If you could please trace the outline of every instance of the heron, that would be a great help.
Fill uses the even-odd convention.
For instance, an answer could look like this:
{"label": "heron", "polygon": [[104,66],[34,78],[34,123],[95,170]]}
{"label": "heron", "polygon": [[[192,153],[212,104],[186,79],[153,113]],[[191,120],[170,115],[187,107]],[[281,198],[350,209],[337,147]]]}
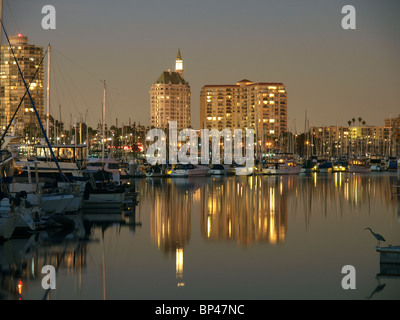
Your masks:
{"label": "heron", "polygon": [[378,241],[377,247],[378,246],[380,246],[380,241],[386,241],[383,237],[382,235],[375,233],[374,233],[370,227],[368,227],[363,230],[369,230],[372,234]]}

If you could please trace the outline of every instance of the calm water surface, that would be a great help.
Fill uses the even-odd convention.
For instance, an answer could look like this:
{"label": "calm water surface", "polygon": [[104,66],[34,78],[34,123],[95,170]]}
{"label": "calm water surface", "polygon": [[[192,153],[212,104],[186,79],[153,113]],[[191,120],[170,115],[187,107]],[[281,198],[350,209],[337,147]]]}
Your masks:
{"label": "calm water surface", "polygon": [[[389,271],[379,261],[379,254],[374,250],[378,241],[364,228],[368,226],[386,238],[384,245],[400,245],[400,210],[399,197],[391,194],[391,186],[398,183],[396,173],[358,174],[338,173],[306,176],[276,176],[184,178],[164,179],[157,178],[133,180],[140,195],[139,202],[132,211],[120,213],[84,213],[74,216],[78,228],[70,234],[56,234],[44,232],[19,239],[13,239],[0,246],[0,298],[6,299],[239,299],[400,299],[400,265],[393,265]],[[56,290],[46,291],[41,288],[41,267],[52,263],[57,269]],[[340,271],[347,264],[356,268],[356,290],[344,290],[340,284],[344,275]],[[23,284],[19,295],[18,283]],[[397,276],[386,276],[388,272]]]}

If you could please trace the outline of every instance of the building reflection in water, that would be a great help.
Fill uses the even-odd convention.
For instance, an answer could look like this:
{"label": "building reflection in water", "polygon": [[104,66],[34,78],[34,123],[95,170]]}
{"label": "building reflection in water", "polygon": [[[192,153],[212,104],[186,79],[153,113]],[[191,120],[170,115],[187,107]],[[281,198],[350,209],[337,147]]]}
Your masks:
{"label": "building reflection in water", "polygon": [[209,240],[234,240],[241,245],[248,245],[259,242],[266,242],[272,244],[284,242],[287,228],[288,202],[288,197],[294,188],[294,178],[290,176],[274,177],[251,176],[247,177],[212,178],[213,183],[208,184],[201,194],[201,221],[200,226],[203,237]]}
{"label": "building reflection in water", "polygon": [[195,199],[197,186],[188,179],[182,178],[174,179],[155,179],[150,181],[151,188],[145,189],[149,191],[147,195],[151,204],[150,235],[157,248],[169,257],[175,255],[177,286],[184,286],[183,275],[184,247],[190,240],[191,232],[191,207],[192,203]]}

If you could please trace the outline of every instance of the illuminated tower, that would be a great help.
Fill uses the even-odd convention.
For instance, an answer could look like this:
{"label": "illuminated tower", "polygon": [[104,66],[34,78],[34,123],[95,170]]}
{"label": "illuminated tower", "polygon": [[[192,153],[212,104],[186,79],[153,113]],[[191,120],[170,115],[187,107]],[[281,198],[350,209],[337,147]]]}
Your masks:
{"label": "illuminated tower", "polygon": [[175,67],[175,72],[179,73],[182,78],[183,78],[183,61],[181,57],[180,49],[178,49],[178,51]]}
{"label": "illuminated tower", "polygon": [[175,71],[170,70],[162,72],[156,82],[151,85],[150,94],[150,125],[155,128],[168,129],[169,121],[177,121],[177,131],[191,127],[191,96],[189,83],[183,79],[183,63],[179,49],[176,61]]}

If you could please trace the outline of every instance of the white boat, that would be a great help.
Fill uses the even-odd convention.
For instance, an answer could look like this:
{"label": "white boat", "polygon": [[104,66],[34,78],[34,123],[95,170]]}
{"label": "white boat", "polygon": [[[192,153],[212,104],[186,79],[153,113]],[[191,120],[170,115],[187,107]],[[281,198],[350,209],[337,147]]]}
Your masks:
{"label": "white boat", "polygon": [[387,169],[385,161],[382,159],[371,159],[370,161],[371,171],[378,172],[386,171]]}
{"label": "white boat", "polygon": [[210,170],[208,166],[204,166],[195,164],[177,164],[171,172],[169,177],[187,177],[202,176],[206,176],[210,174]]}
{"label": "white boat", "polygon": [[293,160],[285,159],[280,159],[278,162],[268,165],[262,169],[262,173],[268,175],[280,175],[295,174],[299,174],[302,168],[301,166],[296,164],[297,163]]}
{"label": "white boat", "polygon": [[28,208],[24,199],[14,199],[13,201],[19,200],[17,204],[15,201],[12,205],[9,198],[3,198],[0,202],[0,238],[7,239],[11,238],[12,235],[16,229],[22,228],[26,229],[35,230],[37,225],[35,223],[32,218],[40,212],[40,208],[31,204]]}
{"label": "white boat", "polygon": [[146,170],[146,177],[164,177],[166,174],[162,167],[158,165],[154,165],[156,166],[152,166]]}
{"label": "white boat", "polygon": [[211,166],[210,170],[210,174],[213,175],[234,175],[235,173],[235,168],[231,166],[224,164],[215,164]]}
{"label": "white boat", "polygon": [[352,173],[370,173],[371,171],[371,166],[369,165],[369,161],[366,159],[353,159],[349,160],[349,172]]}
{"label": "white boat", "polygon": [[112,174],[113,181],[114,181],[118,184],[122,183],[121,182],[121,175],[127,175],[127,171],[124,166],[124,164],[120,161],[119,160],[109,157],[104,159],[104,161],[100,158],[89,158],[88,160],[86,169],[89,171],[103,170]]}
{"label": "white boat", "polygon": [[10,238],[13,234],[19,219],[19,216],[15,214],[0,214],[0,239],[6,240]]}
{"label": "white boat", "polygon": [[67,212],[72,212],[71,207],[75,208],[77,200],[79,204],[79,202],[83,195],[81,196],[77,196],[70,192],[65,192],[59,189],[53,190],[49,190],[46,192],[43,188],[43,184],[39,183],[14,183],[14,182],[9,185],[10,193],[14,196],[24,194],[23,198],[24,196],[31,203],[38,205],[42,208],[45,213],[50,214],[56,213],[59,214]]}
{"label": "white boat", "polygon": [[121,207],[125,199],[126,190],[124,186],[116,183],[112,180],[111,173],[103,170],[100,170],[96,172],[87,172],[89,180],[86,182],[84,191],[83,196],[83,204],[82,209],[86,210],[96,208],[117,208]]}
{"label": "white boat", "polygon": [[237,166],[235,169],[235,175],[240,176],[245,176],[252,175],[254,172],[254,168],[253,166],[249,167],[245,166]]}

